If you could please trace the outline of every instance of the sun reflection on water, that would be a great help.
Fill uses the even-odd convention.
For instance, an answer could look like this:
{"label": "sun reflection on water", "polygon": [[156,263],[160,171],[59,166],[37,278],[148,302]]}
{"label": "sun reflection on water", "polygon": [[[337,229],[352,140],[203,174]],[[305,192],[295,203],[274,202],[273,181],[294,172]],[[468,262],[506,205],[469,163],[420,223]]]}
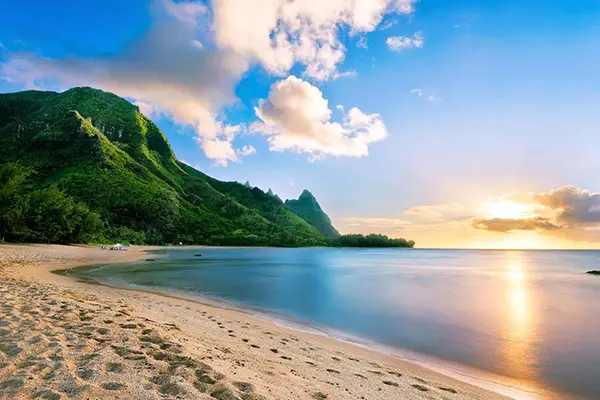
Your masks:
{"label": "sun reflection on water", "polygon": [[518,252],[507,254],[506,279],[506,321],[504,347],[502,351],[510,374],[528,386],[532,386],[531,382],[535,381],[536,374],[534,368],[536,360],[536,354],[533,348],[534,333],[532,300],[529,295],[527,270],[522,255]]}

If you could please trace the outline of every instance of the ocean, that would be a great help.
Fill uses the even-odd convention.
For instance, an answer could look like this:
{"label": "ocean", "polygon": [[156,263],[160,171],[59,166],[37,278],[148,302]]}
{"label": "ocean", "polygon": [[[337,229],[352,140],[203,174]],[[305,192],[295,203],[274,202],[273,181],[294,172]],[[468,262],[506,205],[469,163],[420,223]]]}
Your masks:
{"label": "ocean", "polygon": [[600,276],[586,275],[587,270],[600,269],[600,251],[366,249],[298,248],[183,248],[149,253],[147,258],[154,260],[113,266],[92,266],[78,269],[76,273],[112,285],[155,290],[216,301],[257,313],[261,316],[388,351],[476,381],[518,388],[533,398],[547,398],[546,391],[574,398],[600,399]]}

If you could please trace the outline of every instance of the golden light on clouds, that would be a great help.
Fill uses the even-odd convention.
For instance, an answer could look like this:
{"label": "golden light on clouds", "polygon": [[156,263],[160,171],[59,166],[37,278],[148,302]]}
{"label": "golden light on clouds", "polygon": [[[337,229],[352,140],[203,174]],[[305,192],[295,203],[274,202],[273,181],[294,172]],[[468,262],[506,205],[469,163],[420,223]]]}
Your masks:
{"label": "golden light on clouds", "polygon": [[499,249],[595,249],[600,248],[600,193],[595,193],[572,186],[563,186],[546,192],[538,193],[520,193],[477,199],[462,203],[452,202],[435,205],[418,205],[399,211],[398,215],[392,218],[379,216],[345,218],[335,219],[336,226],[344,233],[366,233],[380,232],[392,237],[401,237],[416,241],[416,247],[425,248],[476,248]]}

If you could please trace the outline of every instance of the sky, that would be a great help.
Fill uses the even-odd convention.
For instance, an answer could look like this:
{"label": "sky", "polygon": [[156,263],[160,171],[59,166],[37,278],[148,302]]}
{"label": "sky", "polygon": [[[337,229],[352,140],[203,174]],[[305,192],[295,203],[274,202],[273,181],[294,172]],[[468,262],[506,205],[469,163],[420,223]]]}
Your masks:
{"label": "sky", "polygon": [[150,0],[56,1],[24,0],[0,5],[0,93],[27,89],[64,90],[74,86],[91,86],[116,93],[134,103],[165,132],[178,158],[216,178],[249,183],[291,199],[309,188],[342,233],[379,233],[416,240],[418,247],[509,248],[600,248],[600,134],[597,108],[600,103],[600,2],[595,0],[328,0],[214,0],[196,1]]}

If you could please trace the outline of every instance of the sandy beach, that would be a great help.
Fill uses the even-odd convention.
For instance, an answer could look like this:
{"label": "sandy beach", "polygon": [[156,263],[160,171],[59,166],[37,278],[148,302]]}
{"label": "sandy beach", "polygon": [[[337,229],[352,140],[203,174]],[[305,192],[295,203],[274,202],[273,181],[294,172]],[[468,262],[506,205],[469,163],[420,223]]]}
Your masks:
{"label": "sandy beach", "polygon": [[101,250],[97,247],[26,245],[0,245],[0,398],[15,399],[39,398],[44,399],[217,399],[221,400],[294,399],[507,399],[500,395],[462,382],[403,360],[328,337],[292,330],[239,311],[156,294],[91,284],[50,272],[88,264],[136,261],[147,257],[143,248],[135,247],[126,252]]}

